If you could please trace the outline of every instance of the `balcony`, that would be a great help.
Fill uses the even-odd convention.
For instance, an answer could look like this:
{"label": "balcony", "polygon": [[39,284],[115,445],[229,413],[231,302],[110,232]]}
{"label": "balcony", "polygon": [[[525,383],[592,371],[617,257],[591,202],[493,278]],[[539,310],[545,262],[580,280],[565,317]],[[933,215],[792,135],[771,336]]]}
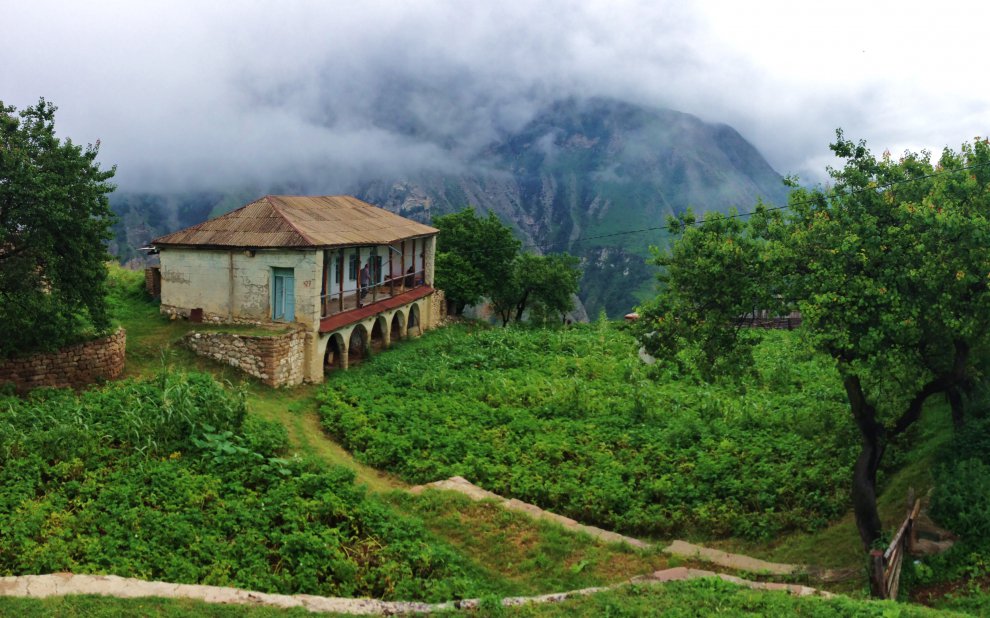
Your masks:
{"label": "balcony", "polygon": [[384,280],[380,283],[363,289],[345,291],[321,296],[321,315],[320,332],[328,332],[384,311],[396,308],[429,295],[435,290],[424,282],[425,271],[421,270]]}

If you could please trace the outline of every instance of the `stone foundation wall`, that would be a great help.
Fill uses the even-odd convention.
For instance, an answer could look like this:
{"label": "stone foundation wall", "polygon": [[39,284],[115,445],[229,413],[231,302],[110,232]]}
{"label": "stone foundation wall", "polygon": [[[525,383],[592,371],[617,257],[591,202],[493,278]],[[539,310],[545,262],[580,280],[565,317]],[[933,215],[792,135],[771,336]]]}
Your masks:
{"label": "stone foundation wall", "polygon": [[183,339],[183,344],[196,353],[235,367],[259,379],[266,384],[273,387],[297,385],[303,383],[305,376],[305,352],[306,332],[301,330],[281,335],[263,336],[242,335],[231,333],[195,332],[187,334]]}
{"label": "stone foundation wall", "polygon": [[447,315],[447,305],[444,291],[437,288],[430,298],[430,323],[425,327],[428,329],[433,329],[445,323]]}
{"label": "stone foundation wall", "polygon": [[123,370],[125,358],[126,332],[121,328],[108,337],[67,347],[53,353],[39,353],[24,357],[0,361],[0,384],[13,383],[20,394],[39,387],[65,387],[78,388],[119,377]]}
{"label": "stone foundation wall", "polygon": [[[259,320],[244,318],[232,318],[227,315],[213,314],[203,310],[201,322],[215,324],[257,325],[262,326],[267,323]],[[160,304],[160,313],[168,317],[173,320],[182,319],[190,319],[192,310],[188,308],[182,308],[164,304]],[[267,324],[271,324],[270,320]]]}

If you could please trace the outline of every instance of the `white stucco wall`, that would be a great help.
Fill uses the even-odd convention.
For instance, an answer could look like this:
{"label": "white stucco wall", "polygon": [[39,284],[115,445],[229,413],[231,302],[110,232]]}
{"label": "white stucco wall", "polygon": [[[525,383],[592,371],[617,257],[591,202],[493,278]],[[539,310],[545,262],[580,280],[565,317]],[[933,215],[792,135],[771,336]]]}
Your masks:
{"label": "white stucco wall", "polygon": [[232,251],[162,247],[160,255],[162,279],[162,311],[174,309],[186,316],[192,308],[202,308],[206,317],[235,321],[271,321],[272,268],[293,268],[295,289],[295,321],[313,330],[318,330],[320,281],[322,270],[322,253],[314,250],[256,250],[253,256],[242,250]]}

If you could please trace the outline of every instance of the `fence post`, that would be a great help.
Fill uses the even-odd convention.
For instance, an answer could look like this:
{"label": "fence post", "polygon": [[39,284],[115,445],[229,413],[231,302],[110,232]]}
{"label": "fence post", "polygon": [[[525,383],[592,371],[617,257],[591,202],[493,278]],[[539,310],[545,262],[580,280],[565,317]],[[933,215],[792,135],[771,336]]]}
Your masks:
{"label": "fence post", "polygon": [[882,599],[887,598],[884,553],[882,550],[871,550],[870,555],[870,580],[871,596],[875,598]]}

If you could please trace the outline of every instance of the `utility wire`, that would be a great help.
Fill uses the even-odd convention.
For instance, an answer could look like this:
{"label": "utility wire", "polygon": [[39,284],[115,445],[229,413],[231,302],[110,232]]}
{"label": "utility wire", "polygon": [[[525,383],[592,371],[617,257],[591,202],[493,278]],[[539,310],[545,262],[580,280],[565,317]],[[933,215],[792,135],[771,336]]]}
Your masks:
{"label": "utility wire", "polygon": [[[540,244],[528,243],[521,246],[525,248],[533,248],[548,249],[552,247],[568,243],[573,244],[605,238],[656,231],[670,230],[670,225],[658,226],[622,231],[606,234],[578,238],[572,241],[558,241]],[[874,187],[851,190],[849,195],[881,189],[887,189],[899,185],[934,178],[942,175],[987,167],[990,167],[990,163],[985,163],[938,171],[921,176],[895,181]],[[796,206],[807,204],[817,201],[816,197],[789,205],[765,208],[763,212],[769,212],[783,210]],[[755,211],[723,215],[725,217],[731,219],[748,217],[754,215]],[[704,222],[704,217],[695,221],[692,225],[699,225]]]}

